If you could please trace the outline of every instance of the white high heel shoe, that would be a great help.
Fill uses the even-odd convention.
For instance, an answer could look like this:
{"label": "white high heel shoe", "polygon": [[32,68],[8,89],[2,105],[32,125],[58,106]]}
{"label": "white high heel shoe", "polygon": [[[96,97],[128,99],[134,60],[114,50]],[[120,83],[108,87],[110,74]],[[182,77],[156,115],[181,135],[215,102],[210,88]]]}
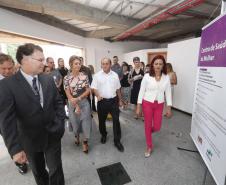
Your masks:
{"label": "white high heel shoe", "polygon": [[145,158],[151,157],[150,156],[152,152],[152,149],[148,149],[146,150],[144,156],[145,154]]}

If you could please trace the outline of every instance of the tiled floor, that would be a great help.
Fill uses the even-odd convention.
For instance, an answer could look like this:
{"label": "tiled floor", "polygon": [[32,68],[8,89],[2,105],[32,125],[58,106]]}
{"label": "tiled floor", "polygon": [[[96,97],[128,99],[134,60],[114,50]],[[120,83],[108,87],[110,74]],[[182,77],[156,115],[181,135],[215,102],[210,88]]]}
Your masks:
{"label": "tiled floor", "polygon": [[[120,162],[126,170],[132,181],[127,185],[202,185],[204,174],[205,166],[199,154],[178,150],[177,147],[180,147],[195,150],[196,149],[189,135],[190,129],[191,117],[178,111],[174,111],[174,116],[170,119],[163,119],[163,123],[161,131],[158,133],[153,134],[154,150],[150,158],[144,158],[145,140],[144,136],[143,121],[134,119],[130,110],[122,111],[121,114],[122,142],[125,148],[125,153],[119,153],[113,144],[112,127],[112,123],[107,121],[108,133],[108,139],[106,144],[101,144],[97,123],[97,114],[93,114],[96,122],[93,123],[92,136],[90,143],[90,151],[88,155],[84,154],[81,147],[75,146],[73,142],[73,134],[66,129],[66,132],[62,141],[62,149],[63,153],[62,157],[66,183],[68,185],[101,185],[101,183],[96,169],[108,165],[115,163]],[[9,157],[0,138],[0,185],[34,185],[35,183],[31,171],[27,174],[23,176],[18,173],[15,166]],[[215,185],[215,184],[211,176],[208,171],[206,185]]]}

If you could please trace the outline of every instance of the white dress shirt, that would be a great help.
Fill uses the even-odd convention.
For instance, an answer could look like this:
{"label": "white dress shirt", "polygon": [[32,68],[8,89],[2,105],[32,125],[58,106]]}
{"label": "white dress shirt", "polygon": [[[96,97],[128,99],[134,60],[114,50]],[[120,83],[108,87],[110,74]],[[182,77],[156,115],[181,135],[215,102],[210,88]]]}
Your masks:
{"label": "white dress shirt", "polygon": [[109,73],[106,73],[102,70],[100,71],[94,75],[93,82],[92,80],[91,88],[97,90],[100,96],[107,99],[116,97],[116,90],[120,89],[121,87],[120,81],[118,76],[117,73],[116,73],[111,70],[110,71]]}
{"label": "white dress shirt", "polygon": [[141,104],[143,99],[149,102],[159,101],[157,102],[159,103],[163,103],[164,101],[164,93],[166,97],[166,101],[168,106],[172,106],[172,101],[171,88],[169,76],[167,75],[162,74],[160,81],[156,81],[155,77],[150,76],[149,74],[145,74],[145,75],[141,83],[141,85],[138,97],[138,104]]}
{"label": "white dress shirt", "polygon": [[0,80],[4,79],[4,76],[0,74]]}
{"label": "white dress shirt", "polygon": [[43,108],[43,93],[41,85],[38,79],[38,75],[32,76],[27,74],[21,70],[20,69],[21,73],[27,81],[31,87],[33,89],[31,90],[35,90],[33,88],[33,81],[32,81],[35,76],[37,80],[36,79],[36,84],[38,88],[40,97],[40,103]]}

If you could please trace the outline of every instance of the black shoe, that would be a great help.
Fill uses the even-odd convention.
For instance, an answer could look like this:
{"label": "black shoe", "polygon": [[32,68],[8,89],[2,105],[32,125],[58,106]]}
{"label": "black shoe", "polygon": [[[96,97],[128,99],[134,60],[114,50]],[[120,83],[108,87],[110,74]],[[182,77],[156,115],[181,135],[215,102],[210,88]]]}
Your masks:
{"label": "black shoe", "polygon": [[119,142],[118,142],[114,144],[117,149],[121,152],[124,152],[124,148],[122,144]]}
{"label": "black shoe", "polygon": [[22,175],[27,173],[28,168],[26,163],[20,164],[17,163],[16,165],[17,165],[19,173],[22,174]]}
{"label": "black shoe", "polygon": [[107,139],[106,136],[102,136],[101,139],[101,143],[104,144],[105,144]]}

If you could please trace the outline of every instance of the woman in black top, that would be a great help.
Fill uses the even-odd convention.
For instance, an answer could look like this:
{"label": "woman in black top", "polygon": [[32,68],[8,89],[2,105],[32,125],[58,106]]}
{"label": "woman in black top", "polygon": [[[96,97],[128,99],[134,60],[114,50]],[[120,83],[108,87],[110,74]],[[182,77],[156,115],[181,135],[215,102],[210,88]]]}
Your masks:
{"label": "woman in black top", "polygon": [[138,115],[136,114],[137,102],[139,92],[142,79],[144,75],[144,71],[141,68],[140,62],[140,58],[138,57],[134,57],[133,60],[134,66],[134,70],[131,71],[129,75],[129,82],[131,85],[131,97],[130,102],[135,105],[135,109],[134,110],[135,114],[134,118],[137,119],[138,119]]}
{"label": "woman in black top", "polygon": [[128,105],[130,96],[130,83],[128,82],[129,70],[129,65],[125,63],[122,66],[123,76],[120,82],[121,82],[121,88],[122,100],[124,105],[123,106],[124,109],[126,109]]}

